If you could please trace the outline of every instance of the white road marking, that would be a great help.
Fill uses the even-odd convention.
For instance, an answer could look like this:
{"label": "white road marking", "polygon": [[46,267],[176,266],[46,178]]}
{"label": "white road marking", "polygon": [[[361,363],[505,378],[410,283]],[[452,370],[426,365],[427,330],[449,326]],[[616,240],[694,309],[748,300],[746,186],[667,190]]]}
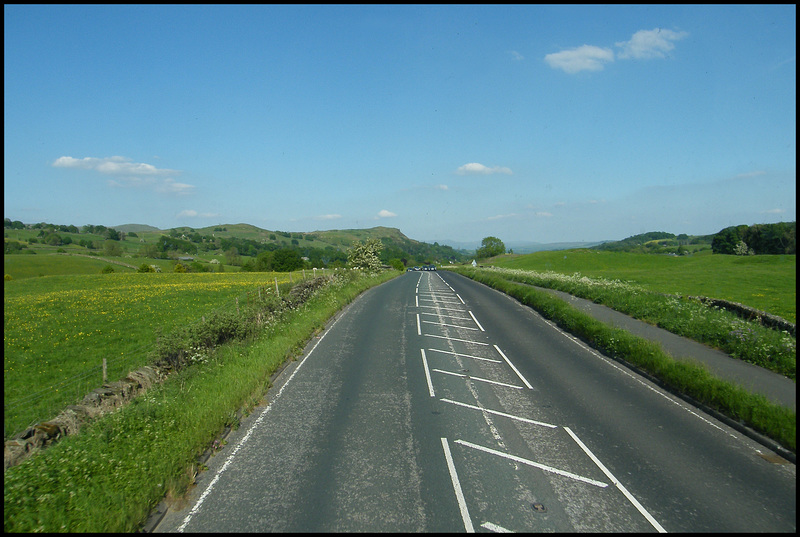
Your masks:
{"label": "white road marking", "polygon": [[521,389],[523,387],[504,383],[483,378],[449,371],[442,370],[434,368],[433,371],[454,376],[457,376],[474,380],[487,383],[508,387],[516,389]]}
{"label": "white road marking", "polygon": [[461,320],[470,320],[470,317],[465,317],[446,314],[437,313],[429,312],[420,312],[420,315],[424,315],[433,316],[440,318],[454,319]]}
{"label": "white road marking", "polygon": [[418,335],[422,335],[421,330],[420,316],[418,312],[416,315],[417,327],[418,331]]}
{"label": "white road marking", "polygon": [[420,349],[421,351],[424,368],[428,386],[429,388],[429,393],[431,397],[435,397],[435,394],[427,362],[425,351],[424,349]]}
{"label": "white road marking", "polygon": [[419,305],[420,308],[433,308],[437,310],[438,311],[453,312],[457,312],[462,313],[465,311],[462,309],[458,309],[446,308],[438,306],[423,305]]}
{"label": "white road marking", "polygon": [[485,522],[480,526],[490,531],[497,533],[515,533],[511,530],[509,530],[498,525],[494,524],[490,522]]}
{"label": "white road marking", "polygon": [[535,467],[543,470],[549,472],[593,485],[604,489],[608,484],[552,467],[531,461],[526,459],[498,451],[493,449],[478,445],[459,439],[454,442],[475,449],[521,463],[527,465]]}
{"label": "white road marking", "polygon": [[479,345],[488,346],[490,343],[479,342],[471,340],[461,339],[442,336],[430,334],[425,334],[425,336],[430,337],[449,340],[450,341],[457,341]]}
{"label": "white road marking", "polygon": [[468,311],[469,314],[480,329],[480,330],[485,332],[484,328],[482,326],[478,321],[474,315],[471,311]]}
{"label": "white road marking", "polygon": [[440,399],[441,401],[464,407],[481,411],[493,414],[528,423],[554,429],[558,427],[558,426],[542,422],[540,422],[526,418],[505,413],[472,405],[447,399]]}
{"label": "white road marking", "polygon": [[428,350],[430,351],[459,356],[478,360],[487,361],[493,363],[503,363],[499,360],[494,359],[471,355],[459,353],[455,352],[429,348]]}
{"label": "white road marking", "polygon": [[530,384],[510,361],[495,343],[494,347],[503,358],[506,362],[514,371],[517,375],[529,389],[534,389]]}
{"label": "white road marking", "polygon": [[659,533],[666,533],[666,531],[649,513],[627,489],[622,484],[602,463],[577,436],[567,427],[563,427],[568,433],[581,448],[592,460],[598,467],[615,485],[623,494],[650,523]]}
{"label": "white road marking", "polygon": [[466,503],[454,464],[448,443],[447,438],[441,438],[441,441],[445,456],[452,483],[466,532],[470,533],[474,533],[474,528],[472,524]]}
{"label": "white road marking", "polygon": [[457,292],[456,295],[458,297],[462,304],[465,304],[464,300],[460,296]]}
{"label": "white road marking", "polygon": [[434,325],[453,327],[460,329],[462,329],[478,331],[478,329],[476,328],[471,327],[467,327],[459,325],[444,323],[440,323],[432,321],[422,321],[422,322],[430,324],[436,324]]}

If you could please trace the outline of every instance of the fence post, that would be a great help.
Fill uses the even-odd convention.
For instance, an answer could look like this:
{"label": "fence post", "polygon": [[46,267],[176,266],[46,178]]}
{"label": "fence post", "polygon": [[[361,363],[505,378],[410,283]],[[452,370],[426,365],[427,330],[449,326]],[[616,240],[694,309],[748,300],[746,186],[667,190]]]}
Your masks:
{"label": "fence post", "polygon": [[102,363],[102,380],[104,384],[107,380],[107,360],[104,356]]}
{"label": "fence post", "polygon": [[275,281],[276,294],[279,298],[280,297],[278,283],[277,278],[276,276]]}

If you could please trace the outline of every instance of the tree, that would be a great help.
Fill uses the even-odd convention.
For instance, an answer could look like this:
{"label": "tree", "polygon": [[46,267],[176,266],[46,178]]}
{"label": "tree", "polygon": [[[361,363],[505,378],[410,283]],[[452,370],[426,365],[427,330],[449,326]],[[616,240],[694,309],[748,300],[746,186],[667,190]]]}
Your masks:
{"label": "tree", "polygon": [[504,243],[497,237],[490,236],[484,238],[482,241],[481,246],[476,252],[476,256],[481,259],[487,258],[503,254],[506,250]]}
{"label": "tree", "polygon": [[348,262],[351,267],[366,270],[372,272],[377,272],[381,268],[380,253],[383,248],[381,240],[372,238],[374,239],[368,239],[363,243],[358,241],[354,242],[348,252]]}

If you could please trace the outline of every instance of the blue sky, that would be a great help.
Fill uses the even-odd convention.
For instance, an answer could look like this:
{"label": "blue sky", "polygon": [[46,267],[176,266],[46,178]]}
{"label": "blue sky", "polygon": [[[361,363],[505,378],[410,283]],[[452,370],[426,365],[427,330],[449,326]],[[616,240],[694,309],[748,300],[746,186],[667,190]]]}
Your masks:
{"label": "blue sky", "polygon": [[648,231],[710,235],[729,225],[796,221],[796,6],[4,6],[4,217],[29,223],[122,225],[135,222],[163,228],[248,223],[268,230],[303,231],[392,226],[416,240],[477,242],[492,234],[507,243],[617,240]]}

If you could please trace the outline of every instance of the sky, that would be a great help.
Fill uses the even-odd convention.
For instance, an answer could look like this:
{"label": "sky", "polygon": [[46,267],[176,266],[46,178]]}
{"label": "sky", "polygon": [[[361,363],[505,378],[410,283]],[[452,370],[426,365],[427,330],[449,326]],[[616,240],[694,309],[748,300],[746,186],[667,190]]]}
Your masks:
{"label": "sky", "polygon": [[117,226],[134,223],[164,228],[244,223],[270,230],[301,232],[382,226],[398,228],[411,239],[454,245],[496,236],[506,244],[618,240],[652,230],[703,236],[733,225],[796,221],[796,5],[720,6],[361,5],[129,6],[4,5],[4,217],[28,223]]}

